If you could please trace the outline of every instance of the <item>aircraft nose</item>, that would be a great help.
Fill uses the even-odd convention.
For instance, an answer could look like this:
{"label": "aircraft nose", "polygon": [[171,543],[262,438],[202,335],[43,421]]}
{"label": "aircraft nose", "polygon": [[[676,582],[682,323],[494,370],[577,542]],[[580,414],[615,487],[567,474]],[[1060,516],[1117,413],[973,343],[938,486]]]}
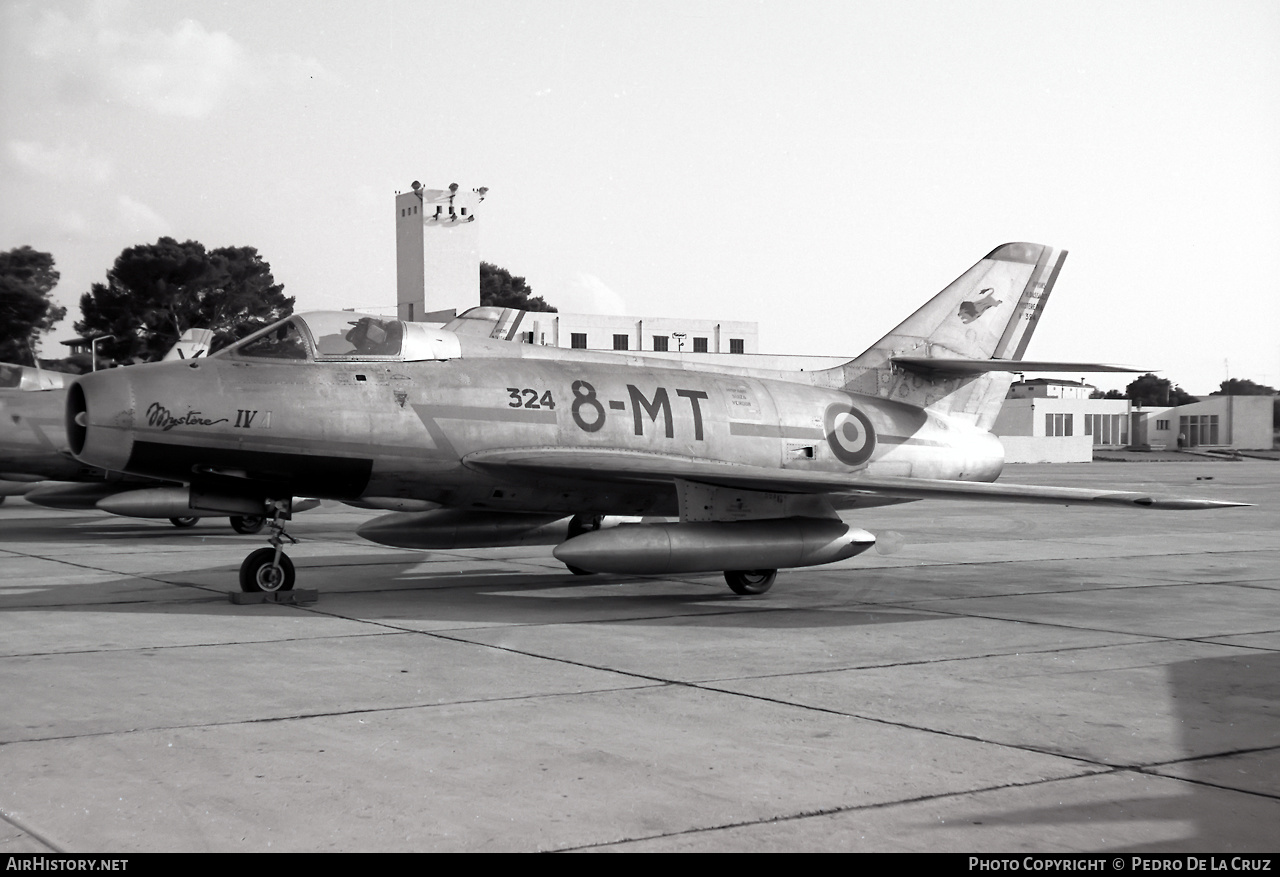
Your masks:
{"label": "aircraft nose", "polygon": [[115,369],[82,376],[68,390],[66,413],[66,427],[70,450],[81,461],[104,469],[123,470],[133,452],[135,404],[132,383],[126,369]]}

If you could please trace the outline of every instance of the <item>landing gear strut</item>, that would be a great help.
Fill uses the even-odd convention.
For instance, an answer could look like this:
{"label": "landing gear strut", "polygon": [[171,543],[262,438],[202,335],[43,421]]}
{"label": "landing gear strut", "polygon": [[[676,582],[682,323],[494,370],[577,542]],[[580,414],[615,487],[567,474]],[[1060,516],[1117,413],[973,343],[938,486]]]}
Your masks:
{"label": "landing gear strut", "polygon": [[270,523],[272,534],[268,541],[271,546],[258,549],[249,554],[241,566],[239,577],[241,590],[245,592],[268,592],[289,591],[293,589],[295,580],[295,571],[293,563],[282,550],[283,543],[286,539],[292,545],[298,541],[285,532],[284,517],[284,504],[277,503],[275,516]]}
{"label": "landing gear strut", "polygon": [[773,586],[777,573],[777,569],[766,569],[764,570],[734,571],[725,571],[724,576],[731,590],[738,595],[756,595],[765,593]]}

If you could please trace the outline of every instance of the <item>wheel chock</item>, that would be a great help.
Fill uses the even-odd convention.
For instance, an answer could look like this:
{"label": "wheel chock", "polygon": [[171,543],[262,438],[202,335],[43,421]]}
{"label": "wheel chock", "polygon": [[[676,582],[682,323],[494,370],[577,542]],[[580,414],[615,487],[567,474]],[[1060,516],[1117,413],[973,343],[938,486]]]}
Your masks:
{"label": "wheel chock", "polygon": [[294,589],[288,591],[266,592],[249,592],[237,591],[229,592],[228,596],[231,603],[237,605],[270,603],[281,604],[296,604],[318,602],[318,589]]}

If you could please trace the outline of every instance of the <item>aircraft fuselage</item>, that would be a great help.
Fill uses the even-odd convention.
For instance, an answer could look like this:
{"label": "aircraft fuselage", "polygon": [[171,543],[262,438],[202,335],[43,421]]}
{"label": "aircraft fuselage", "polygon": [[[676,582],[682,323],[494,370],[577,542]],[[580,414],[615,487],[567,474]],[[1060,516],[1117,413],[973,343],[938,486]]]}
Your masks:
{"label": "aircraft fuselage", "polygon": [[1002,448],[989,434],[914,406],[786,381],[658,366],[595,354],[551,358],[523,345],[501,345],[526,355],[489,356],[495,343],[470,341],[463,358],[445,361],[336,363],[245,361],[216,357],[196,363],[162,363],[112,375],[111,389],[99,392],[92,375],[81,380],[90,430],[86,454],[131,472],[167,479],[270,485],[270,490],[335,498],[405,497],[465,508],[539,512],[675,515],[675,492],[542,476],[496,477],[468,464],[470,454],[498,449],[547,448],[617,449],[786,470],[993,481],[1003,466]]}

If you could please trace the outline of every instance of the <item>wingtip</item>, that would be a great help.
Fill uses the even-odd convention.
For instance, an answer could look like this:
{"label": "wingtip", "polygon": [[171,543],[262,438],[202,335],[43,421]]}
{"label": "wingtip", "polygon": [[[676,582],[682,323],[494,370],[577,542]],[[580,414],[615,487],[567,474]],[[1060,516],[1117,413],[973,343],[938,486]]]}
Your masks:
{"label": "wingtip", "polygon": [[1173,497],[1166,498],[1145,496],[1133,500],[1134,504],[1149,508],[1165,510],[1199,510],[1197,511],[1231,508],[1253,507],[1254,504],[1231,501],[1183,498]]}
{"label": "wingtip", "polygon": [[1039,259],[1042,252],[1047,249],[1046,245],[1028,242],[1011,242],[1000,245],[987,254],[986,259],[999,261],[1028,263],[1034,265]]}

